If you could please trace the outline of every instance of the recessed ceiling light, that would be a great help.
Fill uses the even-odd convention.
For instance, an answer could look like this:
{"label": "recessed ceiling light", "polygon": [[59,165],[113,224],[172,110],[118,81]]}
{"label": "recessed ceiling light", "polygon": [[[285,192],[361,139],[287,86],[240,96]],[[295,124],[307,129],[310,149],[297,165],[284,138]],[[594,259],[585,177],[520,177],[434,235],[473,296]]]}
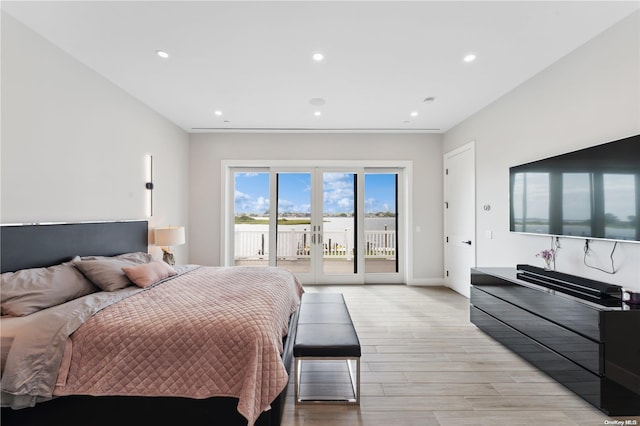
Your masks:
{"label": "recessed ceiling light", "polygon": [[414,117],[418,116],[418,112],[416,111],[414,111],[410,113],[411,118],[412,117]]}
{"label": "recessed ceiling light", "polygon": [[318,117],[322,115],[322,112],[320,111],[315,111],[314,114],[314,116]]}
{"label": "recessed ceiling light", "polygon": [[222,112],[218,110],[217,110],[213,113],[217,116],[221,116],[222,114]]}
{"label": "recessed ceiling light", "polygon": [[324,60],[324,55],[321,53],[314,53],[312,57],[314,61],[319,62]]}
{"label": "recessed ceiling light", "polygon": [[168,58],[169,56],[170,55],[166,52],[161,50],[157,50],[156,53],[158,56],[164,59]]}
{"label": "recessed ceiling light", "polygon": [[464,56],[463,61],[469,63],[475,61],[477,57],[476,56],[475,54],[471,53]]}

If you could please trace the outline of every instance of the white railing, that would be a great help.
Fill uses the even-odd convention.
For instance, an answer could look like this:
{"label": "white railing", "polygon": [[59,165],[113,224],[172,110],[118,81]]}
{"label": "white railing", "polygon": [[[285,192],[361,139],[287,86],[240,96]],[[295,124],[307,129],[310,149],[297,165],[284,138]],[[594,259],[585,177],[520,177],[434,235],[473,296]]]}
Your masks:
{"label": "white railing", "polygon": [[[278,231],[278,239],[277,258],[282,259],[287,259],[291,260],[309,258],[311,253],[312,241],[311,232],[306,229],[300,230],[293,229]],[[265,231],[245,231],[235,230],[235,259],[267,259],[269,255],[269,233]],[[354,253],[353,230],[347,229],[343,231],[331,231],[323,233],[322,248],[324,258],[342,258],[352,260]],[[396,242],[395,231],[365,231],[365,258],[394,258],[396,254]]]}

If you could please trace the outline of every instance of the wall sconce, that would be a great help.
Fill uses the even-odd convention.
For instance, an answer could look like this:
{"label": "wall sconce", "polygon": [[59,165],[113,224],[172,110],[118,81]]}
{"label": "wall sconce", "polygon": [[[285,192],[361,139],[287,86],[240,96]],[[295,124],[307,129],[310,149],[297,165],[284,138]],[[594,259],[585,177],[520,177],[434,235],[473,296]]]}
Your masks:
{"label": "wall sconce", "polygon": [[153,191],[154,187],[153,180],[153,158],[151,154],[146,157],[146,179],[145,188],[147,189],[146,206],[146,213],[148,217],[153,217]]}
{"label": "wall sconce", "polygon": [[180,226],[170,227],[166,227],[156,228],[154,231],[154,243],[158,246],[162,246],[163,256],[163,261],[170,265],[175,265],[174,253],[170,250],[170,246],[185,244],[185,228]]}

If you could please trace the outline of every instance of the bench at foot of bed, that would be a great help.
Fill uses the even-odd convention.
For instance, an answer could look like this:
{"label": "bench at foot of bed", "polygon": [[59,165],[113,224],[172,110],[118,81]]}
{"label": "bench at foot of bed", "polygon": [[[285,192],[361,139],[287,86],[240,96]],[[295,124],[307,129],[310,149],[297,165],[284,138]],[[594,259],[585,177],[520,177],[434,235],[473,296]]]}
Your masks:
{"label": "bench at foot of bed", "polygon": [[[361,349],[358,337],[342,294],[338,293],[304,293],[299,312],[297,331],[293,348],[294,362],[295,403],[339,403],[360,405],[360,365]],[[350,381],[350,390],[336,395],[301,395],[301,381],[303,369],[312,369],[315,363],[338,362],[345,361]],[[336,386],[327,386],[335,391]]]}

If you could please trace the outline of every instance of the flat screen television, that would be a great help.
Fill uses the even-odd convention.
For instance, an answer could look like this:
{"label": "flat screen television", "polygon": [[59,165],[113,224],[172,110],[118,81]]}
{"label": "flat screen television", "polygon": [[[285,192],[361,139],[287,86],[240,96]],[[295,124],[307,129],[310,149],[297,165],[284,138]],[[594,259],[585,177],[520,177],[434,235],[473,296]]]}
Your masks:
{"label": "flat screen television", "polygon": [[521,165],[510,167],[510,228],[512,232],[593,239],[604,239],[620,241],[640,242],[640,134],[630,137]]}

